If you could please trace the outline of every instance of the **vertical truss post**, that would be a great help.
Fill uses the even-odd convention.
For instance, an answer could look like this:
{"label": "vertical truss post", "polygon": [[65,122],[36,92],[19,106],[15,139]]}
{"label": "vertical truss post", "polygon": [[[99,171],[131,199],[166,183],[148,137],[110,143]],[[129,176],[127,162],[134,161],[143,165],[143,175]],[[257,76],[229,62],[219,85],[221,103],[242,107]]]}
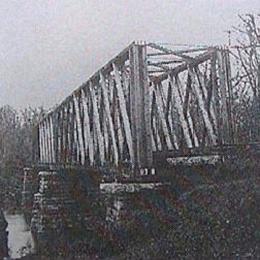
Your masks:
{"label": "vertical truss post", "polygon": [[219,143],[222,139],[222,132],[219,128],[220,124],[220,120],[219,115],[220,117],[219,104],[219,100],[217,86],[217,54],[215,53],[213,53],[211,59],[211,68],[210,75],[212,88],[211,101],[210,108],[214,111],[215,115],[215,122],[214,124],[216,129],[216,133],[218,137],[218,141]]}
{"label": "vertical truss post", "polygon": [[39,124],[38,126],[33,128],[32,131],[32,145],[31,150],[32,148],[32,162],[34,163],[39,162],[41,157],[40,152],[41,152],[40,147],[40,129]]}
{"label": "vertical truss post", "polygon": [[151,112],[149,89],[147,66],[147,59],[146,46],[144,45],[133,44],[130,50],[130,67],[131,71],[130,78],[130,97],[131,129],[133,140],[134,160],[134,164],[136,168],[151,168],[153,160],[152,153]]}
{"label": "vertical truss post", "polygon": [[232,107],[233,107],[233,94],[231,76],[231,67],[229,50],[227,49],[225,49],[226,68],[226,79],[228,91],[228,109],[229,125],[229,142],[233,144],[234,142],[234,123]]}
{"label": "vertical truss post", "polygon": [[53,157],[55,162],[60,162],[61,158],[61,154],[59,149],[59,145],[60,141],[59,142],[60,130],[60,111],[56,112],[58,113],[53,113],[52,118],[53,116],[53,133],[54,137],[53,142]]}
{"label": "vertical truss post", "polygon": [[222,140],[221,140],[223,144],[228,143],[233,143],[233,125],[231,112],[232,102],[231,86],[230,73],[231,73],[229,59],[229,55],[228,50],[224,49],[220,49],[217,53],[218,62],[219,66],[220,90],[221,108],[220,107],[221,115],[221,125],[220,127],[223,133],[222,138]]}

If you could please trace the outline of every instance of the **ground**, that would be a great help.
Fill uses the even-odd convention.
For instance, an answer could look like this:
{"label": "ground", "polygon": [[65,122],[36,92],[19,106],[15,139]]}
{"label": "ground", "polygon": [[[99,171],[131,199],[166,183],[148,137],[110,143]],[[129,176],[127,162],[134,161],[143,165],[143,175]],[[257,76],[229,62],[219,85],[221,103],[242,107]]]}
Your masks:
{"label": "ground", "polygon": [[119,256],[110,259],[260,259],[260,250],[259,246],[260,242],[260,212],[259,208],[260,196],[260,177],[255,177],[226,183],[211,185],[204,185],[189,192],[184,194],[175,202],[169,202],[174,204],[175,208],[174,213],[174,218],[169,217],[166,225],[162,222],[168,219],[163,219],[153,237],[134,247],[129,248]]}
{"label": "ground", "polygon": [[[141,194],[131,198],[131,207],[124,211],[121,217],[123,219],[122,226],[124,230],[130,232],[126,237],[122,232],[114,237],[113,245],[116,248],[107,253],[92,252],[91,256],[87,254],[70,257],[63,256],[60,259],[93,259],[98,258],[115,260],[120,259],[260,259],[260,206],[260,179],[258,161],[253,166],[251,159],[249,165],[245,163],[241,165],[238,161],[228,164],[228,168],[222,165],[218,168],[206,169],[198,167],[185,171],[169,172],[169,175],[165,174],[165,182],[170,181],[169,187],[152,193]],[[28,256],[23,259],[50,259],[50,257]],[[58,259],[57,255],[53,259]]]}

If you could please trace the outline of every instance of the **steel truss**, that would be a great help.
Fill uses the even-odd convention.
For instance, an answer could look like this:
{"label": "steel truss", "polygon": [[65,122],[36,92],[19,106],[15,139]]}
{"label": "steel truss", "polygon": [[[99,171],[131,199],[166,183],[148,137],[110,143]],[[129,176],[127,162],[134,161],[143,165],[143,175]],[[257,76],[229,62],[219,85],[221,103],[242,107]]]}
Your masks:
{"label": "steel truss", "polygon": [[210,47],[188,48],[180,50],[169,49],[164,46],[152,43],[138,43],[134,42],[99,70],[86,82],[76,90],[56,108],[45,116],[38,125],[37,144],[35,148],[36,160],[43,164],[75,165],[99,167],[106,166],[119,169],[126,167],[132,169],[153,168],[154,153],[166,151],[183,151],[189,149],[201,149],[233,143],[233,124],[231,111],[232,99],[229,52],[226,48]]}

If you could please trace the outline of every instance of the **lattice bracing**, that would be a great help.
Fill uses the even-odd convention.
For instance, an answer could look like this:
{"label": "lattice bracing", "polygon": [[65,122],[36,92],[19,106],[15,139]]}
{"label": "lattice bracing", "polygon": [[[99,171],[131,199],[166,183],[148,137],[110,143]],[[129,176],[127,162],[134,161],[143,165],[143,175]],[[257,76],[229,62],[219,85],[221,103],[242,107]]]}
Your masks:
{"label": "lattice bracing", "polygon": [[85,83],[76,90],[57,107],[43,118],[38,127],[38,145],[35,151],[38,162],[45,164],[76,165],[97,167],[106,165],[119,169],[123,167],[131,169],[152,168],[154,159],[154,152],[167,151],[181,151],[187,149],[209,147],[233,143],[231,105],[232,95],[230,83],[230,66],[228,50],[223,48],[209,47],[186,48],[178,50],[152,43],[133,43],[99,70]]}

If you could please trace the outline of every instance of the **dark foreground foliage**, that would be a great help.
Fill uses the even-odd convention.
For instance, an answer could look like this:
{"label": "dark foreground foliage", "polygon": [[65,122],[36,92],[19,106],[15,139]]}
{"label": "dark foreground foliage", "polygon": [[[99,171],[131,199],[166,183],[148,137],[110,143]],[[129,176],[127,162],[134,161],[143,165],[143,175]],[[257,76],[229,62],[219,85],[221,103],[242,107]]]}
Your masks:
{"label": "dark foreground foliage", "polygon": [[217,185],[207,186],[202,187],[184,195],[175,203],[174,217],[169,219],[167,225],[160,223],[154,236],[134,247],[126,249],[126,252],[112,259],[242,259],[258,259],[260,256],[259,206],[260,186],[260,178],[255,178],[246,180]]}
{"label": "dark foreground foliage", "polygon": [[[84,243],[80,242],[76,247],[73,255],[65,254],[61,256],[48,255],[44,257],[30,256],[23,259],[258,259],[260,255],[259,207],[260,189],[260,177],[256,172],[245,178],[232,178],[236,180],[224,180],[214,184],[207,178],[206,184],[198,185],[189,191],[183,193],[178,197],[172,188],[160,190],[153,192],[124,197],[125,208],[120,211],[120,219],[110,230],[100,229],[96,234],[96,239],[92,235],[84,238],[93,244],[89,252],[84,250]],[[184,179],[188,179],[186,174]],[[93,226],[97,225],[93,221]]]}

